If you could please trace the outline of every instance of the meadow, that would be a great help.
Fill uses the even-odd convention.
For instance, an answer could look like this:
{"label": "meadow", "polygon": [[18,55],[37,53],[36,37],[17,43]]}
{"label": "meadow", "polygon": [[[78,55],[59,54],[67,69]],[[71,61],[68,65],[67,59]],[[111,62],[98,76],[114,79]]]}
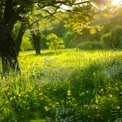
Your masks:
{"label": "meadow", "polygon": [[74,49],[65,49],[63,50],[58,50],[56,54],[52,51],[44,50],[41,51],[41,55],[35,55],[33,51],[21,52],[18,58],[21,70],[21,74],[14,73],[4,76],[0,74],[0,122],[113,122],[119,118],[122,118],[122,50],[98,50],[86,51]]}

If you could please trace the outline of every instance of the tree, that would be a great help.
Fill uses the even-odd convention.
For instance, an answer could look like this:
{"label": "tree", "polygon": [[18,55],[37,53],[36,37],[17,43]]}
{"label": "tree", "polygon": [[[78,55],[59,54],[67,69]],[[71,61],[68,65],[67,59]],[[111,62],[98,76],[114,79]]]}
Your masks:
{"label": "tree", "polygon": [[[15,23],[26,15],[27,12],[32,10],[33,6],[39,6],[41,10],[42,10],[46,11],[50,13],[54,13],[56,11],[60,9],[61,5],[66,4],[64,5],[70,6],[79,4],[83,4],[89,1],[82,1],[79,3],[77,3],[77,0],[51,0],[47,1],[39,0],[5,0],[1,0],[0,3],[0,14],[1,12],[0,19],[0,51],[2,59],[2,66],[3,72],[9,72],[10,69],[14,71],[20,71],[19,65],[18,62],[15,48],[15,44],[11,35],[12,35],[12,31]],[[51,9],[52,8],[54,9]]]}
{"label": "tree", "polygon": [[[40,44],[41,32],[40,34],[39,28],[34,31],[30,25],[29,27],[29,29],[33,38],[34,42],[34,46],[36,53],[36,54],[40,55]],[[31,25],[29,23],[27,24]]]}
{"label": "tree", "polygon": [[[0,51],[2,59],[2,66],[3,72],[8,72],[10,66],[12,70],[16,70],[18,71],[20,70],[19,67],[16,54],[15,49],[15,45],[13,40],[11,36],[12,30],[14,25],[18,19],[19,17],[20,11],[22,10],[21,7],[15,8],[14,7],[16,6],[15,2],[14,2],[11,0],[6,0],[8,1],[4,1],[0,2],[2,16],[0,22],[0,38],[1,36],[0,41]],[[4,10],[3,12],[3,7],[5,7]]]}
{"label": "tree", "polygon": [[48,45],[49,49],[51,49],[55,50],[55,54],[57,51],[57,49],[61,49],[64,48],[64,42],[61,38],[56,35],[52,33],[50,34],[45,38],[50,41],[46,43]]}

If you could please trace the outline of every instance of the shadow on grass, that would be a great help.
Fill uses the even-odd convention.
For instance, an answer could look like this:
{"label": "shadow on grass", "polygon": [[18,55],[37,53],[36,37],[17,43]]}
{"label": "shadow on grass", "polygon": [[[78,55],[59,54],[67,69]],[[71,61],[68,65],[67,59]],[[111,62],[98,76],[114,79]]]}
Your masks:
{"label": "shadow on grass", "polygon": [[[27,55],[25,51],[25,56],[29,57],[34,56],[54,56],[55,55],[56,56],[61,54],[65,52],[67,50],[59,50],[55,52],[56,51],[51,51],[45,50],[47,51],[43,50],[42,49],[41,54],[35,54],[32,52],[27,52]],[[21,58],[21,55],[20,56]],[[23,56],[23,55],[22,54],[22,56]]]}

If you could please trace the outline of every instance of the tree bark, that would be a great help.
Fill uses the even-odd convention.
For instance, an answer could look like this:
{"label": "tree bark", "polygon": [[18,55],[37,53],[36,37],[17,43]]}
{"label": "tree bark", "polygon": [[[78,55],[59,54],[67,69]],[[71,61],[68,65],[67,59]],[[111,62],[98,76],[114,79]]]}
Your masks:
{"label": "tree bark", "polygon": [[40,55],[40,36],[37,32],[37,34],[33,33],[32,36],[34,40],[34,47],[37,55]]}
{"label": "tree bark", "polygon": [[[41,34],[39,30],[40,29],[35,30],[32,28],[32,24],[31,26],[28,20],[29,29],[32,36],[33,37],[34,47],[37,55],[40,55],[40,44],[41,42],[40,43]],[[37,26],[38,28],[38,23]]]}
{"label": "tree bark", "polygon": [[29,27],[30,31],[34,41],[34,47],[37,55],[40,55],[40,34],[39,29],[38,31],[37,29],[35,34],[34,30],[31,29],[31,27]]}
{"label": "tree bark", "polygon": [[15,9],[16,5],[15,1],[11,0],[6,0],[4,6],[4,12],[1,14],[3,14],[0,22],[0,52],[2,60],[2,67],[3,73],[9,73],[11,71],[20,71],[19,65],[17,59],[16,51],[15,48],[15,44],[11,35],[14,25],[18,19],[19,17],[20,12],[23,10],[23,7],[21,6]]}
{"label": "tree bark", "polygon": [[26,27],[25,29],[26,23],[22,22],[21,25],[17,38],[15,41],[15,45],[17,57],[19,55],[20,47],[22,42],[22,38],[25,32]]}
{"label": "tree bark", "polygon": [[0,25],[0,38],[1,36],[0,41],[0,52],[2,60],[2,67],[3,73],[7,73],[11,71],[20,71],[19,66],[17,59],[17,57],[15,49],[15,45],[13,40],[11,36],[11,29],[8,29],[10,28],[6,25]]}

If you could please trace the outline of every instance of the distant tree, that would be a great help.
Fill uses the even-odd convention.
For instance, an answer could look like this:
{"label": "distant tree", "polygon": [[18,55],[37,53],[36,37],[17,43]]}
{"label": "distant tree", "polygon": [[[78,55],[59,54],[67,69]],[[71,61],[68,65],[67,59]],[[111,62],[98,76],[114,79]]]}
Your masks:
{"label": "distant tree", "polygon": [[32,29],[31,25],[29,28],[29,29],[31,33],[31,35],[33,38],[33,42],[36,53],[36,54],[40,55],[40,45],[41,33],[38,27],[36,30]]}
{"label": "distant tree", "polygon": [[51,49],[55,50],[55,54],[57,51],[57,49],[61,49],[64,48],[64,41],[59,37],[52,33],[50,34],[45,38],[50,41],[46,43],[48,45],[49,49]]}

